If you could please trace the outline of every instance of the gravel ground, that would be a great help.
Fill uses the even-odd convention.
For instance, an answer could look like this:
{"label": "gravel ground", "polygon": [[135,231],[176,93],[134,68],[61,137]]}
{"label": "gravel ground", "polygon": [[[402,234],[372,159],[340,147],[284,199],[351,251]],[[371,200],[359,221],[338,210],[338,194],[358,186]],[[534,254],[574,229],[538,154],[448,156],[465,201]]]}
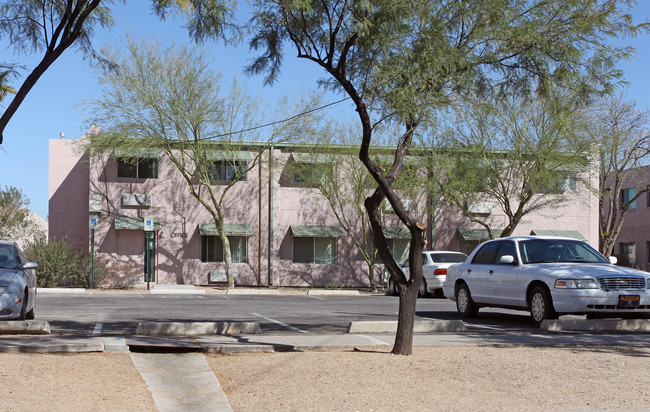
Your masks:
{"label": "gravel ground", "polygon": [[[237,355],[205,355],[235,411],[399,411],[466,410],[498,411],[511,410],[605,410],[650,411],[650,347],[487,347],[463,346],[459,347],[414,347],[414,355],[406,357],[392,355],[384,348],[341,349],[293,353],[264,353]],[[128,354],[32,354],[0,353],[0,411],[155,411],[156,407],[144,381],[139,375]]]}
{"label": "gravel ground", "polygon": [[650,411],[650,347],[583,347],[561,348],[501,347],[415,347],[413,355],[405,357],[372,348],[360,351],[346,350],[318,351],[299,353],[270,353],[208,357],[208,362],[215,372],[232,406],[235,411],[384,411],[479,410],[483,411],[598,410],[637,410]]}

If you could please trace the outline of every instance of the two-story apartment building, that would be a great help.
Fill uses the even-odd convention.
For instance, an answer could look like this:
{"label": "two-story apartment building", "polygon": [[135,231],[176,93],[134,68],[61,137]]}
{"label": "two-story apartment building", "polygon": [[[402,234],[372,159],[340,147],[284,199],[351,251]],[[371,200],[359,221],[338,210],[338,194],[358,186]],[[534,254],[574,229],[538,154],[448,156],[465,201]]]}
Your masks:
{"label": "two-story apartment building", "polygon": [[[631,203],[626,214],[616,241],[614,252],[621,264],[632,266],[644,270],[650,270],[650,192],[644,192]],[[622,188],[618,205],[624,204],[635,198],[637,194],[646,189],[650,183],[650,166],[644,166],[626,170],[622,179]]]}
{"label": "two-story apartment building", "polygon": [[[79,140],[50,140],[49,235],[51,239],[65,238],[84,247],[90,247],[89,219],[92,215],[98,221],[94,231],[94,252],[113,261],[132,262],[142,267],[144,272],[149,265],[155,283],[206,285],[218,281],[225,267],[223,249],[210,213],[189,193],[187,184],[173,163],[159,150],[115,151],[112,156],[90,157],[79,149]],[[237,284],[254,286],[361,287],[369,285],[366,263],[321,193],[304,182],[296,170],[310,170],[318,160],[297,146],[277,145],[265,149],[259,161],[232,186],[224,200],[225,230],[231,245],[233,266],[237,273]],[[525,217],[514,234],[558,234],[581,238],[597,246],[598,197],[579,185],[564,193],[568,200],[559,206],[543,209]],[[486,232],[452,207],[440,204],[434,209],[423,190],[411,200],[413,213],[429,226],[430,242],[436,250],[458,250],[469,252],[481,241],[487,239]],[[214,189],[219,191],[237,175],[238,165],[253,161],[252,152],[243,149],[235,154],[211,153],[215,176]],[[400,261],[407,257],[409,236],[389,210],[385,215],[385,230],[394,254]],[[496,227],[507,220],[495,203],[488,200],[473,206],[477,213],[490,215]],[[147,262],[145,257],[145,218],[153,218],[153,253]],[[353,228],[353,235],[361,237],[361,224]]]}

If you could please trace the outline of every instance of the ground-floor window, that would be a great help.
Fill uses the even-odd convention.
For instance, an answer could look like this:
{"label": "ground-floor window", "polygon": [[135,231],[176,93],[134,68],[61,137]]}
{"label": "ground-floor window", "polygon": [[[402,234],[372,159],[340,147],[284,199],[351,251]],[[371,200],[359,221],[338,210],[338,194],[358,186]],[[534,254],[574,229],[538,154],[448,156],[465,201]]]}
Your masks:
{"label": "ground-floor window", "polygon": [[622,258],[628,262],[621,262],[624,264],[626,263],[632,266],[636,264],[636,250],[634,242],[620,242],[620,253]]}
{"label": "ground-floor window", "polygon": [[[205,235],[201,237],[201,262],[211,262],[222,263],[225,261],[225,257],[223,244],[219,236],[211,236]],[[246,242],[247,237],[241,236],[228,236],[231,251],[232,261],[234,263],[246,263],[247,259]]]}
{"label": "ground-floor window", "polygon": [[293,237],[293,263],[324,264],[337,264],[337,239],[335,238],[298,237]]}
{"label": "ground-floor window", "polygon": [[[409,252],[410,248],[410,239],[396,239],[388,238],[386,240],[387,246],[392,255],[392,256],[396,263],[401,264],[405,263],[408,259]],[[375,249],[376,263],[383,263],[379,255]],[[373,248],[374,246],[374,240],[373,242]]]}

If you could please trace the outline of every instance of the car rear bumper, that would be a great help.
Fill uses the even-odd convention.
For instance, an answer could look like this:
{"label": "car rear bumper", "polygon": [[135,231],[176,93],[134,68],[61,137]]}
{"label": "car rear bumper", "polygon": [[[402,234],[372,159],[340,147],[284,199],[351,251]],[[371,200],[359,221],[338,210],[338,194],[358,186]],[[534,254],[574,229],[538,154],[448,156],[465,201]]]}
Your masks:
{"label": "car rear bumper", "polygon": [[[591,313],[650,313],[650,291],[646,290],[634,290],[606,291],[599,289],[554,289],[552,293],[553,305],[556,311],[560,313],[574,313],[578,314]],[[635,307],[625,307],[625,304],[633,300]]]}
{"label": "car rear bumper", "polygon": [[433,276],[425,277],[426,282],[428,291],[431,292],[435,290],[439,290],[443,288],[443,284],[446,278],[446,275],[440,275],[434,276],[436,275]]}

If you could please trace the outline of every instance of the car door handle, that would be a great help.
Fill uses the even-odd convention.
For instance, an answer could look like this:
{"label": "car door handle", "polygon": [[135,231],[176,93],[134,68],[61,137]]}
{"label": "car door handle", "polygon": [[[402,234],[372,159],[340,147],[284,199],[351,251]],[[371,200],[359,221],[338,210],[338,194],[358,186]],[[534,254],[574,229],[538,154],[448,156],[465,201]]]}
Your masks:
{"label": "car door handle", "polygon": [[472,270],[471,269],[467,269],[467,273],[471,273]]}
{"label": "car door handle", "polygon": [[493,270],[489,270],[488,273],[489,275],[493,275],[494,273],[494,271]]}

